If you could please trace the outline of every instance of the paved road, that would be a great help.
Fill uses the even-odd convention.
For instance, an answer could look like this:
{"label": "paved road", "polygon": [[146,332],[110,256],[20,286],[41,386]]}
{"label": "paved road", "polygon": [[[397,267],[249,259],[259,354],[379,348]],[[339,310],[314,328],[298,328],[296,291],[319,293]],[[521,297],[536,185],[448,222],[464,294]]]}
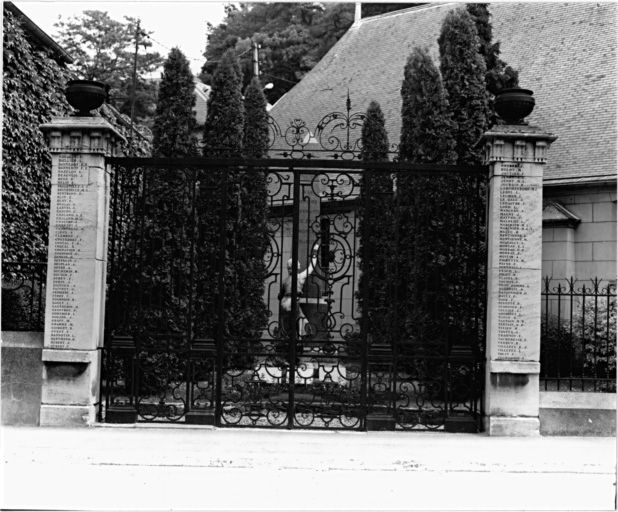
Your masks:
{"label": "paved road", "polygon": [[266,510],[326,509],[331,510],[615,510],[616,443],[614,438],[491,438],[481,435],[430,433],[355,433],[210,429],[206,428],[139,428],[101,427],[85,429],[9,428],[2,429],[3,473],[2,508],[32,509],[177,510],[233,509]]}

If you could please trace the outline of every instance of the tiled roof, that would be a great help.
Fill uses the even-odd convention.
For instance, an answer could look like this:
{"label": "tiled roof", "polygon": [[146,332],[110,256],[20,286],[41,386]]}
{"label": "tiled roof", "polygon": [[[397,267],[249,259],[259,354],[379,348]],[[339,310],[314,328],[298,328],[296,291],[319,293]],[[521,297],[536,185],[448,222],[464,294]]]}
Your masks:
{"label": "tiled roof", "polygon": [[[537,106],[527,121],[559,136],[551,147],[545,178],[565,181],[585,177],[616,175],[616,113],[617,109],[616,26],[617,6],[613,3],[582,3],[496,3],[490,5],[495,40],[501,41],[502,59],[520,71],[520,86],[534,90]],[[353,111],[364,112],[372,99],[378,101],[384,111],[390,143],[399,143],[401,101],[400,90],[406,59],[414,46],[427,46],[436,64],[438,60],[437,41],[442,21],[447,12],[462,4],[436,4],[416,7],[366,19],[351,28],[303,80],[278,101],[270,113],[283,129],[294,118],[302,118],[310,128],[315,126],[322,116],[332,111],[345,111],[345,102],[349,88]]]}

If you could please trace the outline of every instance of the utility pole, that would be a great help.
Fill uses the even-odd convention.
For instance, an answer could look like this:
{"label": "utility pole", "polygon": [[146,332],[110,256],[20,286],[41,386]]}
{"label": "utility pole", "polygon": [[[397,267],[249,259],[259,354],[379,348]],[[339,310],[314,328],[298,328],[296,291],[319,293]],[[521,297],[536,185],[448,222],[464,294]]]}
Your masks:
{"label": "utility pole", "polygon": [[253,41],[252,40],[253,54],[253,75],[255,78],[259,78],[259,49],[260,47],[257,42]]}
{"label": "utility pole", "polygon": [[133,67],[132,87],[131,100],[130,120],[131,124],[131,135],[130,137],[132,142],[134,134],[134,116],[135,106],[136,92],[137,70],[137,62],[139,42],[139,38],[141,34],[140,25],[141,20],[138,18],[136,27],[135,38],[135,49]]}

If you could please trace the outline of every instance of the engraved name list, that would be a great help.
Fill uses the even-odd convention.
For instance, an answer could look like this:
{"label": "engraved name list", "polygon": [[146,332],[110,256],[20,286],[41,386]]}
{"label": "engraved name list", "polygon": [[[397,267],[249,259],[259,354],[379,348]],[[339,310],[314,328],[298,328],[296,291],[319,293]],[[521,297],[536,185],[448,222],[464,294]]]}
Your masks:
{"label": "engraved name list", "polygon": [[79,209],[80,199],[88,190],[88,167],[79,154],[60,154],[58,163],[56,203],[50,221],[55,227],[55,234],[53,242],[53,273],[50,344],[52,348],[69,348],[75,341],[74,327],[75,316],[78,306],[75,297],[75,291],[78,279],[78,257],[82,248],[83,217]]}
{"label": "engraved name list", "polygon": [[526,195],[538,192],[538,186],[529,184],[523,175],[519,175],[521,170],[520,164],[503,164],[503,170],[509,174],[501,176],[498,211],[499,221],[498,273],[499,294],[498,299],[498,322],[497,359],[508,360],[525,360],[528,348],[523,330],[526,300],[530,291],[530,284],[521,279],[526,272],[524,268],[526,248],[529,242],[529,238],[534,229],[530,215],[526,215]]}

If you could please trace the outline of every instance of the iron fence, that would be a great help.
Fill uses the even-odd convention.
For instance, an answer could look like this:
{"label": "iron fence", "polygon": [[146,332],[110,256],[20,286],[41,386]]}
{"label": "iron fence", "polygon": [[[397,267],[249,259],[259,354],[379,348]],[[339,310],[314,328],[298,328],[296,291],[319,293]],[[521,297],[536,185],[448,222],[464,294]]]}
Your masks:
{"label": "iron fence", "polygon": [[47,266],[47,262],[26,262],[2,261],[2,331],[43,331],[44,325],[45,303],[45,290]]}
{"label": "iron fence", "polygon": [[[392,429],[480,429],[484,339],[486,170],[389,162],[371,163],[371,176],[362,161],[186,159],[111,159],[111,211],[106,328],[100,417],[107,422],[168,421],[243,427],[359,429],[381,417]],[[360,283],[360,212],[373,205],[377,215],[385,215],[374,204],[378,199],[362,193],[364,180],[379,172],[397,185],[386,188],[383,199],[410,213],[408,233],[394,220],[387,228],[424,237],[427,247],[446,255],[434,263],[432,272],[393,284],[393,292],[378,303],[373,289]],[[252,235],[242,225],[241,198],[247,182],[264,172],[268,216],[266,251],[260,249],[263,317],[229,314],[246,296],[247,282],[235,279],[236,266],[246,261],[237,240]],[[407,185],[412,191],[427,181],[436,189],[443,180],[454,180],[468,192],[451,200],[436,192],[436,201],[399,205],[408,195],[394,193]],[[416,306],[422,329],[380,316],[382,305],[393,312]],[[364,251],[398,254],[399,234],[378,247],[365,245]],[[299,287],[300,273],[286,271],[288,259],[314,269]],[[364,315],[358,303],[360,297],[374,312]],[[410,255],[420,261],[431,257],[420,250]],[[222,201],[232,190],[234,201]],[[284,306],[288,288],[290,307]]]}
{"label": "iron fence", "polygon": [[556,280],[547,277],[543,279],[542,292],[541,347],[541,389],[548,391],[573,391],[616,392],[616,284],[601,279],[581,280],[574,279]]}

